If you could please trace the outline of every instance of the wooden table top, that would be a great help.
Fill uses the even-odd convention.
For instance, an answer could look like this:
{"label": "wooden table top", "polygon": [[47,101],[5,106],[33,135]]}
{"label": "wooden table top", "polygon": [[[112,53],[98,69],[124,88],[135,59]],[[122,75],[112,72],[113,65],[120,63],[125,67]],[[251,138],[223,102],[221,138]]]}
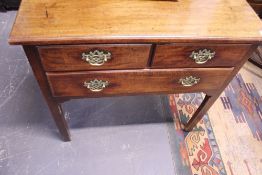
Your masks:
{"label": "wooden table top", "polygon": [[182,42],[204,40],[214,39],[220,41],[241,42],[260,41],[262,38],[262,24],[260,20],[245,0],[179,0],[175,1],[157,0],[79,0],[75,1],[69,0],[23,0],[12,31],[9,40],[10,44],[54,44],[77,43],[110,43],[115,42],[119,43],[132,42]]}

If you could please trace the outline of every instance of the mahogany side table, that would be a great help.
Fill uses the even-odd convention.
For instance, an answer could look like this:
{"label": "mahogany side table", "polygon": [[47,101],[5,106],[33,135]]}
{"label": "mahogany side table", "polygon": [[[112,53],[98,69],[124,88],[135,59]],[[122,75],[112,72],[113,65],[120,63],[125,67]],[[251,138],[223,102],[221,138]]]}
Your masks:
{"label": "mahogany side table", "polygon": [[261,41],[262,37],[262,25],[260,20],[245,0],[187,0],[169,1],[139,0],[81,0],[77,1],[65,0],[23,0],[17,15],[9,40],[10,44],[22,45],[41,89],[42,93],[45,98],[58,128],[65,141],[70,141],[69,130],[60,104],[73,98],[114,96],[119,95],[201,92],[206,94],[204,100],[191,119],[183,125],[186,131],[191,130],[212,105]]}

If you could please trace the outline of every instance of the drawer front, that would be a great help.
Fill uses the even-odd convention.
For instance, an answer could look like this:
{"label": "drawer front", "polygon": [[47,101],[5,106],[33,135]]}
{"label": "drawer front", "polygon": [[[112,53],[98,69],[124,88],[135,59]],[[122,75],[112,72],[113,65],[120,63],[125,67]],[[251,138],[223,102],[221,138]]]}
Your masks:
{"label": "drawer front", "polygon": [[59,97],[60,96],[85,96],[94,97],[116,95],[147,93],[171,93],[194,92],[205,92],[219,88],[230,74],[233,68],[196,68],[192,69],[188,68],[189,69],[167,69],[169,70],[159,69],[152,70],[146,69],[142,70],[104,71],[73,72],[69,73],[47,73],[48,78],[53,96]]}
{"label": "drawer front", "polygon": [[187,44],[168,44],[164,45],[157,45],[152,67],[157,68],[171,68],[194,67],[234,67],[245,55],[248,51],[251,45],[245,44],[233,44],[235,45],[227,44],[216,44],[212,45],[192,44],[193,45]]}
{"label": "drawer front", "polygon": [[59,46],[42,46],[38,47],[39,52],[43,66],[46,71],[68,71],[91,70],[116,69],[121,69],[144,68],[147,66],[150,50],[151,45],[147,44],[113,44],[111,45],[93,45]]}

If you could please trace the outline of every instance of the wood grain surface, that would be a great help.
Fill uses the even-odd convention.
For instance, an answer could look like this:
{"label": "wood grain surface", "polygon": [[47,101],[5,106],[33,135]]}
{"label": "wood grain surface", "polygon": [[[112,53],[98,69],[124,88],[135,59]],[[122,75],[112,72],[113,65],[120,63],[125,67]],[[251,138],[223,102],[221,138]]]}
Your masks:
{"label": "wood grain surface", "polygon": [[[251,46],[250,44],[193,44],[187,43],[189,44],[171,44],[157,45],[156,47],[155,56],[153,60],[152,68],[170,68],[174,67],[178,68],[189,67],[232,67],[236,65],[245,55],[248,51]],[[190,56],[193,51],[197,52],[204,49],[208,49],[212,52],[215,52],[215,57],[203,64],[197,64]]]}
{"label": "wood grain surface", "polygon": [[[206,92],[206,91],[218,89],[228,77],[228,75],[232,72],[233,68],[197,68],[193,69],[176,69],[160,70],[162,69],[154,70],[147,69],[141,70],[131,70],[109,71],[96,71],[61,73],[47,73],[48,80],[50,84],[51,89],[53,96],[57,97],[62,96],[80,96],[95,97],[115,95],[142,94],[140,93],[170,93],[193,92]],[[95,79],[101,80],[109,82],[109,86],[100,92],[93,92],[83,86],[85,81],[88,82]],[[191,75],[200,78],[200,82],[192,87],[184,87],[179,83],[179,79]]]}
{"label": "wood grain surface", "polygon": [[72,2],[71,0],[23,0],[20,8],[12,31],[9,40],[10,44],[36,44],[87,43],[103,43],[150,42],[185,42],[195,40],[216,40],[240,42],[260,41],[262,25],[260,20],[252,9],[245,0],[173,0],[175,1],[153,0],[81,0]]}
{"label": "wood grain surface", "polygon": [[[107,45],[102,44],[98,45],[75,45],[53,46],[44,46],[38,47],[39,52],[43,66],[46,71],[65,71],[92,70],[115,69],[127,69],[142,68],[146,68],[148,62],[150,51],[151,45],[147,44],[121,44]],[[95,51],[93,50],[106,51],[111,53],[111,59],[106,62],[100,66],[94,66],[89,64],[89,63],[82,59],[82,54],[91,51]]]}

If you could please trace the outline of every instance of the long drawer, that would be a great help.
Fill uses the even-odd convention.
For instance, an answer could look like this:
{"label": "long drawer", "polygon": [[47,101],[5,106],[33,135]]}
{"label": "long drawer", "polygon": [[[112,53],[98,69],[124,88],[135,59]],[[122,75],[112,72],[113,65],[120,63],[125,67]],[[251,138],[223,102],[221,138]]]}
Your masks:
{"label": "long drawer", "polygon": [[87,70],[122,69],[126,69],[145,68],[148,62],[151,45],[149,44],[98,44],[94,45],[72,45],[50,46],[39,46],[38,49],[41,60],[43,66],[46,71],[74,71]]}
{"label": "long drawer", "polygon": [[169,44],[157,45],[156,48],[152,66],[154,68],[180,68],[191,67],[189,68],[198,67],[232,67],[238,64],[238,63],[246,54],[251,46],[250,44],[208,44],[210,45],[202,44],[192,44]]}
{"label": "long drawer", "polygon": [[57,97],[70,96],[85,96],[94,97],[116,95],[147,93],[170,93],[193,92],[200,92],[217,89],[221,86],[233,69],[234,68],[188,68],[186,69],[170,69],[166,70],[162,69],[156,69],[152,70],[148,69],[137,70],[107,71],[94,71],[55,73],[47,73],[48,79],[53,96]]}

